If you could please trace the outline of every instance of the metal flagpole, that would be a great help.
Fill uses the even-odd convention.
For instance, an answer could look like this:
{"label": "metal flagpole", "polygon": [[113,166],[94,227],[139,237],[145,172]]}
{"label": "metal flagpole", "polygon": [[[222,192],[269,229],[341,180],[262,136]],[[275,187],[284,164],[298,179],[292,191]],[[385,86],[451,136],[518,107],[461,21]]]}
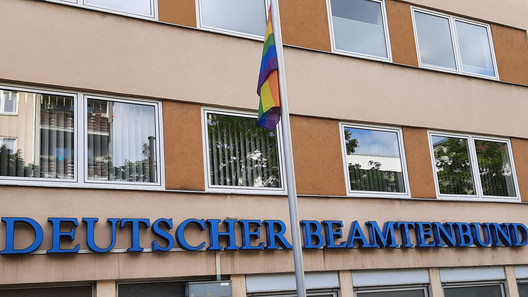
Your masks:
{"label": "metal flagpole", "polygon": [[286,85],[282,38],[278,0],[270,0],[271,4],[272,24],[277,55],[280,98],[282,136],[283,140],[285,155],[285,164],[290,218],[294,258],[296,286],[298,297],[306,297],[306,293],[304,281],[304,267],[302,254],[301,239],[297,201],[297,196],[294,169],[292,145],[291,144],[291,133]]}

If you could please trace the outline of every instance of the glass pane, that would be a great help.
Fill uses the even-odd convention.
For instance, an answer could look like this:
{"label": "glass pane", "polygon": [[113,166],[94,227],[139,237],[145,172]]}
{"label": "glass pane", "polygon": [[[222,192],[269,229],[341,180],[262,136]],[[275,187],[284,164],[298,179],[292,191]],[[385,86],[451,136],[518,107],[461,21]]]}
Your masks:
{"label": "glass pane", "polygon": [[153,283],[131,284],[118,284],[118,296],[121,297],[185,297],[185,287],[184,283],[168,282],[162,282],[158,283]]}
{"label": "glass pane", "polygon": [[84,0],[87,5],[96,6],[101,8],[105,8],[119,11],[129,13],[147,16],[153,15],[151,4],[151,0],[125,0],[127,1],[119,0]]}
{"label": "glass pane", "polygon": [[464,22],[456,21],[456,26],[458,41],[462,62],[462,70],[465,72],[491,76],[495,76],[491,52],[487,29],[486,27],[470,24]]}
{"label": "glass pane", "polygon": [[518,286],[519,293],[519,297],[528,297],[528,283],[519,283]]}
{"label": "glass pane", "polygon": [[357,297],[425,297],[424,290],[422,289],[414,289],[412,290],[401,290],[373,292],[359,292],[357,293]]}
{"label": "glass pane", "polygon": [[212,185],[281,188],[281,181],[276,130],[270,131],[257,126],[256,118],[250,118],[216,114],[208,114],[208,128],[210,181]]}
{"label": "glass pane", "polygon": [[18,92],[19,99],[17,115],[0,115],[0,137],[10,139],[16,142],[16,151],[7,143],[3,143],[0,147],[0,176],[10,176],[40,178],[74,179],[74,97],[40,93]]}
{"label": "glass pane", "polygon": [[0,290],[0,297],[64,297],[92,297],[92,286],[80,286],[78,287],[49,288],[36,288],[14,289],[6,289]]}
{"label": "glass pane", "polygon": [[502,290],[500,285],[486,285],[482,286],[463,287],[449,288],[444,288],[444,297],[502,297]]}
{"label": "glass pane", "polygon": [[155,111],[154,106],[89,99],[87,103],[87,113],[88,133],[87,142],[88,180],[135,182],[158,182],[157,169],[157,149]]}
{"label": "glass pane", "polygon": [[265,0],[201,0],[202,25],[207,26],[260,36],[264,36],[266,27],[266,13]]}
{"label": "glass pane", "polygon": [[436,171],[440,193],[445,194],[470,195],[475,195],[475,190],[469,154],[468,140],[464,138],[447,137],[439,136],[432,136],[432,141],[436,167]]}
{"label": "glass pane", "polygon": [[372,130],[366,129],[345,127],[344,132],[346,145],[347,155],[346,159],[348,166],[351,190],[356,191],[400,192],[401,193],[405,192],[403,172],[400,156],[400,150],[397,132]]}
{"label": "glass pane", "polygon": [[516,196],[513,179],[513,174],[509,156],[508,148],[506,143],[480,140],[475,140],[475,147],[477,155],[480,177],[484,196],[505,196],[512,197]]}
{"label": "glass pane", "polygon": [[387,54],[384,28],[381,5],[380,3],[366,0],[331,0],[332,14],[332,18],[334,33],[335,45],[337,49],[386,58]]}
{"label": "glass pane", "polygon": [[448,19],[419,12],[415,12],[416,29],[419,46],[421,62],[426,64],[443,67],[451,69],[456,69],[454,54]]}

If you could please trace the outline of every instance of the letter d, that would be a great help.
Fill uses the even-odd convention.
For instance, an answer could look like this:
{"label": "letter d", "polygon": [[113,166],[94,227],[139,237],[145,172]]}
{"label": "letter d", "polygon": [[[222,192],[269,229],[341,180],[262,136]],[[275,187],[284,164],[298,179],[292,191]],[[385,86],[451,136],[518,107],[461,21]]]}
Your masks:
{"label": "letter d", "polygon": [[[27,218],[13,217],[15,218],[4,218],[0,219],[6,224],[6,246],[5,250],[1,251],[0,250],[0,254],[24,254],[32,252],[38,248],[42,242],[43,238],[43,231],[41,226],[33,219]],[[29,247],[22,249],[14,249],[14,233],[15,223],[25,223],[31,226],[35,234],[35,238],[33,242]]]}

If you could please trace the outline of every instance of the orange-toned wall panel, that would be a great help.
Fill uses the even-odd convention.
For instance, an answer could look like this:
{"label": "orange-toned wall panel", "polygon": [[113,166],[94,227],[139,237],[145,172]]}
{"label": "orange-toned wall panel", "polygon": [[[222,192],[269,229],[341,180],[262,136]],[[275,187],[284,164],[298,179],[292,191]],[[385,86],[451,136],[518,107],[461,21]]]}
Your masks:
{"label": "orange-toned wall panel", "polygon": [[291,116],[292,138],[292,142],[295,165],[295,171],[298,194],[329,195],[346,195],[346,189],[340,140],[338,121],[332,120],[295,116]]}
{"label": "orange-toned wall panel", "polygon": [[515,138],[511,138],[511,142],[515,166],[519,187],[519,191],[523,202],[528,202],[528,140],[524,139]]}
{"label": "orange-toned wall panel", "polygon": [[417,56],[411,16],[410,4],[394,0],[387,0],[386,3],[387,14],[393,59],[393,62],[407,65],[418,66]]}
{"label": "orange-toned wall panel", "polygon": [[526,31],[518,29],[507,27],[500,25],[492,24],[491,29],[499,73],[500,80],[521,84],[528,85],[528,43]]}
{"label": "orange-toned wall panel", "polygon": [[403,137],[405,148],[411,195],[414,198],[436,198],[436,193],[435,189],[433,172],[428,141],[427,129],[417,128],[403,127]]}
{"label": "orange-toned wall panel", "polygon": [[195,0],[158,0],[158,12],[160,21],[170,23],[182,25],[192,27],[197,27],[196,16],[196,7]]}
{"label": "orange-toned wall panel", "polygon": [[204,190],[204,174],[202,142],[201,119],[201,110],[200,105],[165,101],[163,104],[164,128],[165,152],[166,189],[189,190]]}
{"label": "orange-toned wall panel", "polygon": [[280,2],[281,25],[284,43],[296,46],[326,51],[331,51],[328,14],[327,15],[326,1],[322,0],[305,0],[301,1],[295,0],[284,0]]}

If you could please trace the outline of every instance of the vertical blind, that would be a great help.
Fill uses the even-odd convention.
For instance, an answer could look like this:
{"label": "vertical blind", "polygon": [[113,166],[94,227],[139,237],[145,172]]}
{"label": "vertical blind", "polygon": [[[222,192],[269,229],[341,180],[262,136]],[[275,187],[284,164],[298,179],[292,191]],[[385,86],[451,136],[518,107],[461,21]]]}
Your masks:
{"label": "vertical blind", "polygon": [[255,118],[240,117],[228,115],[208,113],[207,118],[208,129],[210,185],[221,186],[261,187],[280,188],[281,182],[276,131],[269,131],[257,126]]}

